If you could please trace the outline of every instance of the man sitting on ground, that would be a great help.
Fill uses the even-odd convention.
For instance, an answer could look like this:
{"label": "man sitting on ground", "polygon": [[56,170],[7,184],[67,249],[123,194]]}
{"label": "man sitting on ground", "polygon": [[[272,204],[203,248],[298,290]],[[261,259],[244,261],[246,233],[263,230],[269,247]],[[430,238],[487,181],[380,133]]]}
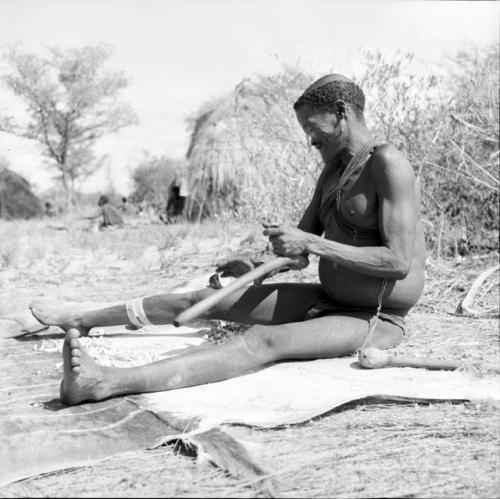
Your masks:
{"label": "man sitting on ground", "polygon": [[67,405],[124,394],[167,390],[224,380],[259,368],[277,360],[329,358],[351,354],[368,342],[378,348],[391,348],[403,340],[404,317],[421,295],[424,282],[425,243],[419,215],[419,204],[412,167],[403,155],[392,146],[373,139],[365,123],[364,112],[365,97],[361,89],[342,75],[327,75],[311,85],[294,105],[298,122],[320,153],[325,164],[311,201],[297,228],[288,226],[270,227],[265,230],[277,255],[295,257],[295,268],[305,268],[309,254],[319,255],[319,284],[277,283],[250,286],[236,292],[205,313],[204,318],[255,324],[244,333],[226,344],[197,349],[181,355],[138,367],[119,369],[98,365],[82,348],[78,337],[92,327],[128,324],[168,324],[179,313],[215,291],[209,288],[182,294],[162,294],[117,305],[79,312],[64,304],[31,304],[32,312],[44,324],[57,325],[67,330],[63,351],[64,377],[61,386],[61,398]]}

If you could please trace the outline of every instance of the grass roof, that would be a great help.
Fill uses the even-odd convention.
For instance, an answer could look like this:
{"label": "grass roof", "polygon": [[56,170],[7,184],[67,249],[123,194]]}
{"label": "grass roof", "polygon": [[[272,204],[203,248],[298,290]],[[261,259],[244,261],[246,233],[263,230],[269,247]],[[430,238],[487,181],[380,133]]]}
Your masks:
{"label": "grass roof", "polygon": [[292,104],[314,78],[295,68],[285,67],[281,73],[273,76],[259,76],[245,79],[230,93],[205,104],[190,121],[192,133],[188,152],[191,192],[190,211],[212,215],[224,213],[252,218],[268,218],[277,214],[290,216],[294,210],[301,211],[305,206],[297,197],[298,190],[305,193],[304,200],[310,195],[319,163],[296,119]]}
{"label": "grass roof", "polygon": [[6,166],[0,165],[0,218],[9,219],[26,219],[35,217],[41,215],[43,211],[42,204],[36,195],[32,192],[30,184],[24,177],[8,169]]}

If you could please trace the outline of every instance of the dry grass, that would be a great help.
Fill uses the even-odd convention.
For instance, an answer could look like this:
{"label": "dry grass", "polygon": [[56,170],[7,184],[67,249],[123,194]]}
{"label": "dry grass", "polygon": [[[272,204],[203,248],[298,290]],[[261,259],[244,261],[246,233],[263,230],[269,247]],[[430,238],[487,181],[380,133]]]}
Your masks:
{"label": "dry grass", "polygon": [[[334,413],[300,427],[288,427],[279,432],[247,430],[247,437],[262,444],[265,457],[272,463],[284,494],[288,496],[379,497],[391,496],[398,497],[418,496],[422,497],[493,496],[498,483],[485,476],[494,469],[498,478],[499,457],[498,452],[499,424],[498,407],[489,406],[438,404],[429,406],[361,405],[360,406]],[[246,436],[240,429],[239,436]]]}
{"label": "dry grass", "polygon": [[[351,405],[301,425],[268,430],[232,426],[228,431],[237,437],[252,443],[251,450],[274,475],[284,496],[319,497],[497,497],[500,490],[500,406],[482,402],[462,404],[405,405],[383,404]],[[239,251],[261,250],[266,244],[258,228],[238,223],[166,226],[140,226],[127,230],[96,234],[79,231],[66,232],[47,229],[43,221],[17,224],[0,223],[1,254],[0,283],[3,292],[27,297],[44,295],[68,299],[111,300],[160,291],[193,276],[211,272],[215,260]],[[247,497],[253,493],[246,483],[213,468],[200,468],[192,458],[169,446],[159,449],[115,456],[95,465],[34,477],[0,489],[0,496],[29,497],[35,496],[126,497],[139,496],[194,497]],[[455,314],[456,306],[480,270],[498,261],[497,254],[490,257],[458,261],[428,261],[427,284],[423,299],[408,317],[408,336],[397,351],[430,356],[462,358],[471,363],[477,360],[499,363],[498,320],[465,318]],[[493,284],[480,300],[480,307],[498,302],[498,285]],[[304,274],[292,273],[286,277],[295,280],[314,280],[315,269],[313,264]],[[223,330],[214,326],[213,339],[221,341],[227,333],[237,335],[239,328]]]}

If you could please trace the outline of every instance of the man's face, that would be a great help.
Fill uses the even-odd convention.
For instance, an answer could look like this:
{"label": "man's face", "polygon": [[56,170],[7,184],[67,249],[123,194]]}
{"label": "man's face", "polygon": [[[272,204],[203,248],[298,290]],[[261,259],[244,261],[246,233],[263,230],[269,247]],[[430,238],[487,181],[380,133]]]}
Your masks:
{"label": "man's face", "polygon": [[339,119],[333,112],[314,108],[304,105],[299,108],[296,112],[297,118],[302,128],[311,140],[311,144],[319,150],[322,158],[325,163],[333,160],[340,150],[343,142],[343,134]]}

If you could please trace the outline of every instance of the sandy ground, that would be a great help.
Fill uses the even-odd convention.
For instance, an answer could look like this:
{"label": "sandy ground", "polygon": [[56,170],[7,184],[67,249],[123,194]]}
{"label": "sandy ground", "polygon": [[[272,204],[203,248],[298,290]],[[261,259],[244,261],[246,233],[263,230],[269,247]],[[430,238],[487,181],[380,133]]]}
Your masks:
{"label": "sandy ground", "polygon": [[[349,406],[302,425],[271,430],[234,427],[227,430],[250,444],[253,453],[273,475],[283,496],[318,497],[497,497],[500,492],[500,407],[488,402],[463,404],[403,405],[370,404]],[[187,279],[210,272],[215,261],[230,254],[245,252],[255,253],[265,248],[266,243],[258,228],[236,223],[230,224],[207,223],[200,226],[177,226],[141,225],[107,233],[53,230],[42,222],[0,223],[0,314],[12,307],[22,308],[31,299],[40,297],[70,300],[94,300],[111,301],[160,292]],[[170,445],[155,450],[115,456],[94,466],[62,471],[25,480],[0,489],[0,496],[174,497],[247,497],[255,494],[254,490],[237,477],[232,477],[213,467],[202,467],[191,457]],[[479,319],[465,318],[455,314],[456,305],[480,270],[495,262],[496,257],[457,262],[429,261],[427,287],[420,303],[408,317],[408,336],[399,351],[444,358],[451,357],[500,363],[497,319]],[[477,300],[484,307],[498,302],[498,279]],[[306,272],[288,274],[290,280],[316,280],[314,262]]]}

